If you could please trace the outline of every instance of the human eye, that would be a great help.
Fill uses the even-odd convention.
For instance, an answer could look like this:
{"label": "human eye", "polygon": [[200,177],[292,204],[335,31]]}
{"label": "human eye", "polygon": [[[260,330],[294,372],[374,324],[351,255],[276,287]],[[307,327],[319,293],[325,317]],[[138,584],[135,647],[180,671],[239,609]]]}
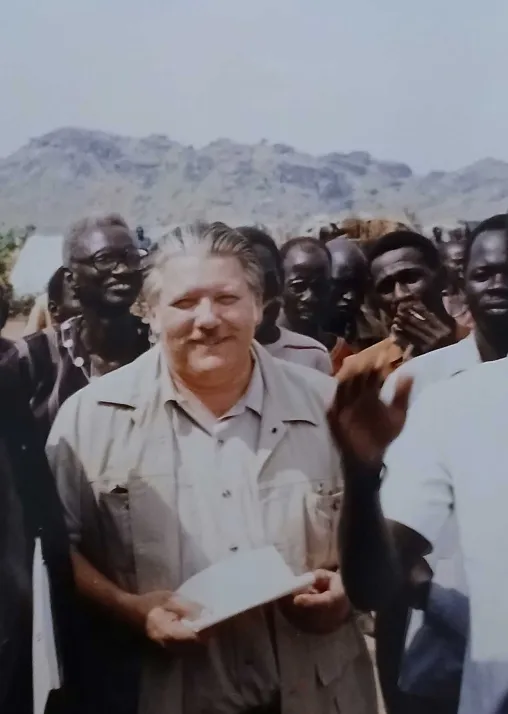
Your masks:
{"label": "human eye", "polygon": [[196,299],[189,297],[184,297],[171,302],[171,306],[181,310],[189,310],[196,306]]}
{"label": "human eye", "polygon": [[239,299],[237,295],[231,294],[222,294],[217,297],[217,302],[221,305],[227,306],[235,304],[238,300]]}
{"label": "human eye", "polygon": [[387,295],[393,292],[394,288],[394,284],[393,281],[384,280],[375,286],[376,292],[382,295]]}
{"label": "human eye", "polygon": [[487,281],[489,279],[490,275],[489,271],[483,268],[481,268],[473,271],[471,278],[476,281],[481,282]]}
{"label": "human eye", "polygon": [[114,261],[114,259],[112,255],[108,253],[97,253],[93,258],[94,263],[101,266],[108,265],[112,262]]}

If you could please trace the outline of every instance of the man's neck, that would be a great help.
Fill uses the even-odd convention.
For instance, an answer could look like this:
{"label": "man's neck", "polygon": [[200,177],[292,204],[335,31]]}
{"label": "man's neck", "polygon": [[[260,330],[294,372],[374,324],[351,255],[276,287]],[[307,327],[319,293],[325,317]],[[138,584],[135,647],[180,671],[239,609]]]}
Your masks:
{"label": "man's neck", "polygon": [[229,412],[245,393],[249,386],[252,376],[254,365],[253,358],[249,354],[249,359],[234,369],[229,368],[224,375],[215,375],[211,378],[206,376],[202,377],[174,371],[170,367],[170,374],[178,391],[189,392],[197,399],[217,418]]}
{"label": "man's neck", "polygon": [[356,322],[353,320],[346,321],[335,321],[330,327],[331,333],[338,338],[344,338],[348,342],[354,342],[356,338],[357,328]]}
{"label": "man's neck", "polygon": [[303,322],[297,325],[292,325],[288,320],[285,314],[283,314],[280,322],[282,326],[289,330],[312,338],[317,339],[320,332],[320,326],[314,322],[308,321]]}
{"label": "man's neck", "polygon": [[275,323],[271,325],[261,325],[256,332],[256,339],[260,344],[265,345],[271,345],[279,340],[281,334],[280,329]]}
{"label": "man's neck", "polygon": [[480,327],[478,324],[475,329],[475,338],[479,353],[483,362],[492,361],[504,358],[508,355],[508,330],[487,326]]}
{"label": "man's neck", "polygon": [[84,308],[82,315],[82,329],[81,336],[89,353],[98,355],[105,358],[118,357],[130,350],[134,339],[133,330],[133,316],[128,312],[112,315],[100,315],[93,311]]}

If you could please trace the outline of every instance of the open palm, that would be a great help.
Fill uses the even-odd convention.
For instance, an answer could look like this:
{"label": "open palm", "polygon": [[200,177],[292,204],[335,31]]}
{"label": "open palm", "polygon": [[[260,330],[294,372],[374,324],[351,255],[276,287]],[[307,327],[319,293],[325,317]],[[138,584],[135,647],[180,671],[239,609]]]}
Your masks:
{"label": "open palm", "polygon": [[355,361],[351,367],[345,363],[338,376],[339,382],[334,402],[329,413],[329,423],[341,449],[365,464],[381,465],[384,453],[391,442],[400,434],[405,422],[413,379],[409,378],[401,378],[397,384],[392,404],[385,404],[379,396],[383,381],[382,377],[384,364],[381,358],[374,365]]}

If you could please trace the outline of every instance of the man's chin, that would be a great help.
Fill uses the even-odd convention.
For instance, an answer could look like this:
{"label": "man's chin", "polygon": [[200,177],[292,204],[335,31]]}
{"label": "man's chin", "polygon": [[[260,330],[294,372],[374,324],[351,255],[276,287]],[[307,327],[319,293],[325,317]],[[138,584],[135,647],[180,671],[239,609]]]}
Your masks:
{"label": "man's chin", "polygon": [[216,371],[218,373],[230,369],[230,361],[219,355],[208,355],[206,356],[196,357],[191,360],[191,369],[194,374],[209,374]]}
{"label": "man's chin", "polygon": [[131,295],[123,295],[121,296],[106,296],[99,309],[104,313],[114,316],[116,314],[122,314],[130,310],[136,299],[136,297]]}

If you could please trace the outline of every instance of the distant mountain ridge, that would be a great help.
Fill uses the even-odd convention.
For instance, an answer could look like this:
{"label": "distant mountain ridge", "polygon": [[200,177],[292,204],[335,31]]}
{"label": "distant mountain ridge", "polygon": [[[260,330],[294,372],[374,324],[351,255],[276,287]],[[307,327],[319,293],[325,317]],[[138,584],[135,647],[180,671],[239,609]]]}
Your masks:
{"label": "distant mountain ridge", "polygon": [[60,231],[77,218],[90,213],[119,211],[134,225],[139,223],[156,232],[166,226],[198,219],[221,220],[233,223],[254,221],[296,230],[303,225],[329,217],[334,220],[352,215],[365,215],[403,218],[407,210],[425,224],[451,222],[456,219],[476,220],[508,209],[508,163],[494,159],[484,159],[458,171],[417,175],[404,163],[378,160],[362,151],[314,156],[284,144],[264,141],[249,146],[221,138],[199,149],[181,144],[161,135],[133,138],[77,128],[61,128],[30,141],[17,151],[0,161],[0,226],[7,227],[34,224],[39,231]]}

